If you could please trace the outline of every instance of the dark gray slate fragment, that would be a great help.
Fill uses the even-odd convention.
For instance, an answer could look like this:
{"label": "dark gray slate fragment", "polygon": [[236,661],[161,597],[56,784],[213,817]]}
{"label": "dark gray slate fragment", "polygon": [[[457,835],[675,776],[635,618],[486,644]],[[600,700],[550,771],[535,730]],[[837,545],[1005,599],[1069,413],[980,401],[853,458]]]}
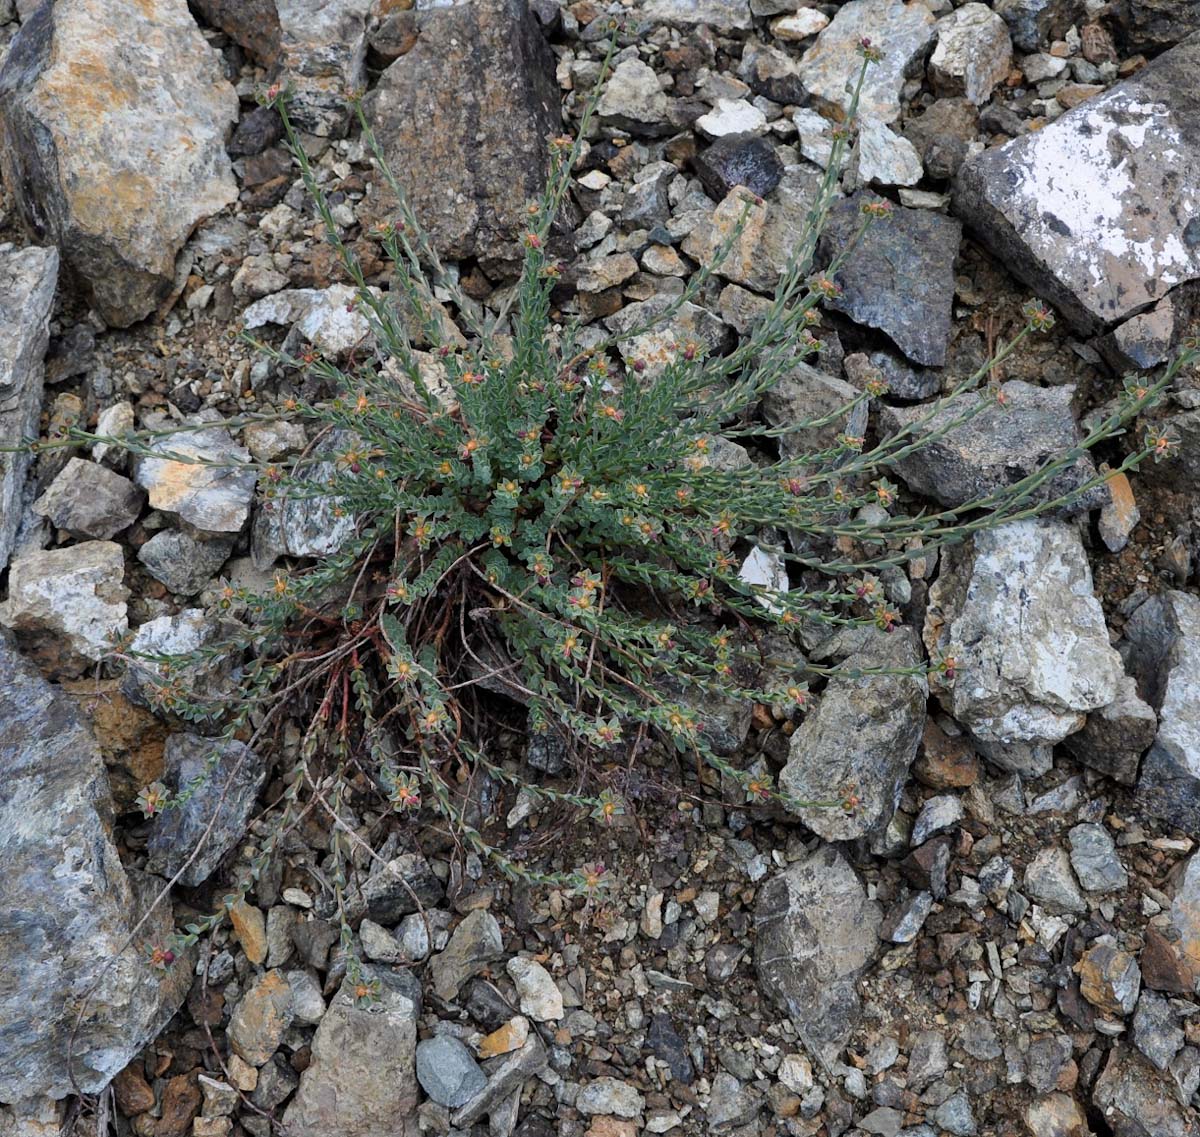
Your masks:
{"label": "dark gray slate fragment", "polygon": [[[1020,480],[1077,443],[1081,436],[1071,408],[1075,389],[1070,385],[1042,389],[1020,380],[1011,380],[1000,387],[1006,403],[997,406],[991,394],[970,391],[948,400],[921,432],[936,435],[942,428],[988,401],[993,404],[895,463],[896,473],[914,490],[953,507],[992,493]],[[1088,482],[1097,472],[1090,456],[1084,456],[1069,468],[1054,474],[1031,499],[1041,501],[1057,498]],[[890,434],[929,416],[930,406],[895,408],[883,406],[880,421]],[[1100,485],[1062,508],[1067,516],[1101,506],[1108,495]]]}
{"label": "dark gray slate fragment", "polygon": [[129,933],[163,882],[124,870],[111,837],[112,807],[104,764],[94,739],[78,718],[73,701],[62,696],[15,649],[9,637],[0,635],[0,850],[0,913],[0,1102],[46,1096],[61,1099],[74,1091],[65,1065],[80,994],[100,980],[73,1045],[73,1070],[79,1090],[97,1094],[143,1048],[181,1004],[189,986],[190,959],[162,974],[148,965],[144,949],[152,942],[162,942],[172,929],[171,903],[160,905],[132,946],[124,946]]}
{"label": "dark gray slate fragment", "polygon": [[669,1067],[673,1080],[685,1085],[691,1085],[695,1077],[695,1071],[684,1040],[677,1031],[668,1014],[660,1012],[653,1015],[646,1036],[646,1048]]}
{"label": "dark gray slate fragment", "polygon": [[[960,222],[929,210],[896,207],[890,220],[874,224],[852,252],[835,278],[844,293],[828,305],[850,316],[856,322],[885,332],[912,361],[928,366],[944,365],[951,331],[951,313],[954,290],[953,268],[961,240],[962,228]],[[834,207],[819,246],[820,256],[827,262],[849,245],[861,222],[861,205],[884,200],[869,190],[861,190]]]}
{"label": "dark gray slate fragment", "polygon": [[994,9],[1008,24],[1014,46],[1025,52],[1035,52],[1049,45],[1050,41],[1062,37],[1070,26],[1077,21],[1083,12],[1082,0],[995,0]]}
{"label": "dark gray slate fragment", "polygon": [[156,534],[138,550],[138,558],[153,577],[165,585],[171,592],[189,597],[200,591],[227,560],[233,549],[233,541],[224,539],[200,540],[181,530],[165,529]]}
{"label": "dark gray slate fragment", "polygon": [[1157,717],[1153,709],[1138,696],[1136,682],[1127,676],[1122,680],[1116,700],[1090,713],[1083,729],[1067,737],[1064,744],[1080,761],[1123,784],[1132,786],[1136,781],[1141,757],[1153,743],[1157,732]]}
{"label": "dark gray slate fragment", "polygon": [[1194,80],[1200,69],[1200,35],[1195,35],[1158,59],[1134,77],[1085,102],[1050,125],[981,154],[963,167],[955,183],[954,210],[1015,275],[1054,304],[1080,333],[1096,334],[1152,305],[1177,286],[1200,276],[1200,88]]}
{"label": "dark gray slate fragment", "polygon": [[707,191],[715,200],[720,201],[736,186],[744,186],[757,196],[764,197],[778,185],[783,175],[783,165],[769,141],[751,134],[724,135],[695,158],[693,163],[697,175]]}
{"label": "dark gray slate fragment", "polygon": [[754,92],[780,104],[799,106],[808,103],[808,94],[800,76],[800,67],[793,57],[780,48],[750,39],[743,50],[739,71],[740,76]]}
{"label": "dark gray slate fragment", "polygon": [[404,916],[418,911],[421,906],[432,907],[440,902],[445,892],[443,884],[433,872],[429,862],[419,854],[407,853],[393,859],[385,866],[380,866],[364,886],[364,898],[370,918],[385,927],[393,927]]}
{"label": "dark gray slate fragment", "polygon": [[762,989],[788,1014],[807,1047],[827,1066],[837,1059],[857,1020],[861,1005],[855,982],[874,955],[876,934],[881,920],[879,906],[868,898],[859,878],[839,851],[827,845],[773,877],[760,890],[756,907],[755,967]]}
{"label": "dark gray slate fragment", "polygon": [[[524,0],[472,0],[472,4],[423,12],[416,46],[386,69],[367,101],[367,112],[386,155],[437,249],[445,256],[514,259],[514,243],[524,224],[526,202],[541,195],[547,167],[547,137],[560,131],[559,92],[554,78],[555,60]],[[381,215],[388,208],[378,181]]]}
{"label": "dark gray slate fragment", "polygon": [[[181,883],[191,888],[204,882],[244,833],[258,793],[266,779],[266,766],[262,759],[242,742],[217,740],[183,733],[169,736],[165,749],[165,783],[175,792],[202,773],[211,755],[219,754],[211,774],[184,806],[161,813],[148,843],[148,868],[170,878],[182,868]],[[184,868],[215,814],[216,821],[194,860]]]}

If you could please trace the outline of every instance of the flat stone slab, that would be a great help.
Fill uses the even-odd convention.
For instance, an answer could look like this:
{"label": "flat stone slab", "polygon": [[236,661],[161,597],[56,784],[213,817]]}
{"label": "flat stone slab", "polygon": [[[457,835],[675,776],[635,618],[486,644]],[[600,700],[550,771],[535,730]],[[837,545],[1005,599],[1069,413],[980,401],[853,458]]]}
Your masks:
{"label": "flat stone slab", "polygon": [[963,166],[954,191],[954,210],[980,238],[1024,283],[1052,302],[1081,334],[1099,333],[1151,306],[1179,284],[1200,278],[1200,84],[1200,33],[1167,52],[1133,78],[1085,102],[1050,125],[988,151]]}

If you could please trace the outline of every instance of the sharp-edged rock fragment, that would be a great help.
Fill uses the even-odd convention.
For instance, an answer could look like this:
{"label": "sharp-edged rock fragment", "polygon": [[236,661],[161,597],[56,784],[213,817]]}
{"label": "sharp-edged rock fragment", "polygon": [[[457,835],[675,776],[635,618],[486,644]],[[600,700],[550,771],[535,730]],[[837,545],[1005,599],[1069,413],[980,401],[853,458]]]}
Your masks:
{"label": "sharp-edged rock fragment", "polygon": [[163,779],[171,793],[177,793],[196,778],[203,779],[184,804],[159,815],[147,847],[150,869],[171,878],[179,871],[181,883],[191,888],[206,881],[225,855],[242,836],[267,773],[263,759],[242,742],[204,738],[195,734],[174,734],[168,738],[165,751],[166,774]]}
{"label": "sharp-edged rock fragment", "polygon": [[74,677],[112,651],[115,639],[128,631],[127,606],[128,591],[124,585],[124,556],[120,546],[110,541],[92,541],[57,549],[30,552],[15,559],[10,567],[8,600],[0,605],[0,622],[14,630],[25,651],[48,673],[60,677]]}
{"label": "sharp-edged rock fragment", "polygon": [[759,893],[755,915],[756,929],[755,964],[761,988],[789,1015],[796,1029],[814,1056],[827,1066],[836,1060],[857,1021],[861,1006],[855,980],[875,955],[874,939],[882,919],[878,904],[869,899],[854,869],[834,847],[823,847],[765,883]]}
{"label": "sharp-edged rock fragment", "polygon": [[238,533],[248,517],[257,477],[247,450],[234,443],[228,433],[218,425],[174,433],[151,443],[149,448],[164,457],[141,456],[135,463],[134,478],[148,493],[151,507],[175,514],[197,529],[210,533]]}
{"label": "sharp-edged rock fragment", "polygon": [[[523,231],[527,203],[541,194],[548,164],[547,138],[560,130],[559,92],[554,79],[554,58],[525,0],[474,0],[470,4],[421,12],[419,37],[412,50],[388,66],[367,100],[367,112],[390,164],[437,249],[446,257],[474,256],[508,263],[515,259],[515,242]],[[388,215],[387,196],[375,182],[379,220]]]}
{"label": "sharp-edged rock fragment", "polygon": [[801,78],[813,98],[843,118],[851,97],[847,87],[852,86],[861,68],[860,45],[864,37],[884,51],[883,58],[868,69],[859,104],[859,115],[886,123],[896,121],[901,111],[900,95],[907,75],[920,64],[935,33],[935,16],[924,0],[852,0],[842,5],[801,60]]}
{"label": "sharp-edged rock fragment", "polygon": [[1150,598],[1135,611],[1126,628],[1130,666],[1139,680],[1139,690],[1158,711],[1158,732],[1144,759],[1137,789],[1138,801],[1147,812],[1191,832],[1200,831],[1200,599],[1178,590]]}
{"label": "sharp-edged rock fragment", "polygon": [[[889,220],[871,226],[834,277],[843,292],[827,304],[857,322],[884,332],[913,362],[927,366],[943,366],[950,338],[954,282],[954,266],[962,236],[960,222],[929,210],[897,207]],[[869,190],[861,190],[832,209],[819,246],[824,263],[830,261],[850,244],[862,221],[861,206],[883,200]]]}
{"label": "sharp-edged rock fragment", "polygon": [[1087,101],[1046,127],[982,153],[959,171],[953,208],[1016,276],[1053,303],[1080,333],[1097,334],[1142,311],[1180,284],[1200,278],[1200,93],[1193,79],[1200,68],[1200,36],[1194,36],[1162,56],[1132,78]]}
{"label": "sharp-edged rock fragment", "polygon": [[1094,594],[1090,570],[1077,529],[1064,522],[1027,520],[1008,523],[977,536],[971,545],[944,554],[941,575],[931,590],[925,626],[925,644],[933,657],[954,659],[954,679],[938,678],[930,683],[949,714],[970,730],[985,755],[1003,768],[1034,777],[1050,769],[1052,746],[1083,726],[1085,714],[1112,703],[1119,692],[1123,671],[1120,655],[1110,646],[1102,609]]}
{"label": "sharp-edged rock fragment", "polygon": [[237,189],[224,143],[238,113],[238,98],[183,0],[149,0],[115,5],[104,0],[62,0],[39,6],[23,24],[0,71],[0,167],[22,223],[40,241],[57,244],[65,264],[89,292],[92,303],[106,322],[124,327],[150,314],[173,291],[176,255],[198,222],[237,200]]}
{"label": "sharp-edged rock fragment", "polygon": [[[163,882],[123,869],[112,836],[113,810],[104,763],[93,736],[81,723],[71,700],[57,693],[15,649],[10,638],[0,634],[0,763],[5,775],[0,781],[0,911],[4,912],[4,934],[0,938],[0,1100],[13,1103],[38,1097],[64,1098],[77,1090],[98,1094],[158,1032],[183,1001],[190,984],[190,959],[181,959],[167,972],[156,971],[147,960],[149,946],[164,943],[172,929],[171,902],[162,903],[131,944],[126,939]],[[67,1070],[68,1048],[84,992],[91,994],[72,1047],[74,1084]]]}
{"label": "sharp-edged rock fragment", "polygon": [[421,1002],[420,986],[412,972],[388,967],[364,966],[364,980],[379,982],[379,999],[369,1007],[356,1000],[353,981],[346,979],[321,1020],[311,1045],[311,1060],[284,1115],[284,1124],[297,1137],[376,1137],[385,1133],[393,1137],[416,1137],[419,1131],[417,1121],[418,1088],[415,1071],[416,1034]]}
{"label": "sharp-edged rock fragment", "polygon": [[817,706],[791,738],[788,762],[780,775],[780,789],[800,801],[826,803],[858,798],[853,810],[821,804],[796,809],[805,824],[827,840],[848,840],[883,830],[890,821],[922,737],[928,688],[921,674],[852,675],[868,668],[916,668],[919,661],[915,634],[905,627],[892,633],[874,632],[860,651],[850,656],[841,666],[842,674],[831,679]]}
{"label": "sharp-edged rock fragment", "polygon": [[[921,430],[933,438],[895,463],[896,472],[912,489],[953,507],[987,496],[1037,472],[1049,459],[1075,446],[1082,436],[1073,414],[1074,386],[1037,387],[1020,380],[1011,380],[1001,385],[1002,406],[988,393],[966,392],[948,399],[935,411],[928,406],[899,407],[883,406],[880,421],[891,433],[925,422]],[[1097,476],[1093,460],[1086,455],[1051,477],[1031,495],[1031,500],[1052,500],[1068,494]],[[1103,487],[1094,487],[1063,507],[1063,513],[1072,514],[1099,506],[1107,496]],[[968,420],[954,426],[949,425],[963,418]]]}

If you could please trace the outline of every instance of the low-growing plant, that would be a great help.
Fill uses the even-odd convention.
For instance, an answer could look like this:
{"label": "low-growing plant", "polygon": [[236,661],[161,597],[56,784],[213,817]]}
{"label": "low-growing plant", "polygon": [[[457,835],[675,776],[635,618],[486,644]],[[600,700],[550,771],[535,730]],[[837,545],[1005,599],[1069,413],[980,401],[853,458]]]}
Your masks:
{"label": "low-growing plant", "polygon": [[[792,802],[761,767],[746,771],[714,748],[703,706],[716,698],[763,704],[784,721],[806,713],[810,685],[840,672],[775,648],[800,632],[872,625],[888,633],[902,620],[878,581],[885,570],[1004,522],[1054,511],[1170,444],[1153,433],[1114,468],[1052,498],[1046,484],[1147,408],[1195,352],[1184,352],[1154,381],[1127,384],[1124,396],[1081,440],[1020,481],[951,509],[914,508],[887,476],[896,462],[1003,401],[993,370],[1053,317],[1036,303],[997,354],[905,428],[873,440],[844,430],[887,391],[880,377],[834,412],[776,427],[758,418],[760,398],[821,346],[813,333],[854,241],[817,271],[817,244],[834,201],[864,75],[878,51],[864,42],[862,68],[805,226],[764,314],[733,349],[720,355],[681,335],[661,360],[636,357],[638,337],[672,328],[741,239],[754,197],[688,284],[635,327],[603,339],[556,314],[552,225],[570,189],[596,106],[595,94],[583,105],[575,139],[554,138],[545,193],[529,206],[520,276],[507,305],[490,313],[463,296],[424,235],[357,102],[362,137],[398,203],[396,220],[378,234],[394,268],[389,293],[370,286],[334,221],[326,195],[288,117],[286,93],[271,91],[298,168],[373,334],[371,357],[351,364],[259,345],[278,364],[329,395],[287,399],[280,412],[315,429],[316,443],[303,458],[258,467],[263,510],[305,506],[346,530],[339,549],[307,566],[279,569],[266,595],[227,585],[219,600],[238,632],[187,656],[140,655],[124,643],[117,653],[155,693],[160,710],[263,744],[284,716],[301,719],[303,730],[267,835],[239,885],[209,918],[187,925],[171,951],[212,929],[255,879],[303,810],[316,804],[331,821],[332,874],[348,971],[363,999],[373,995],[355,955],[347,858],[377,857],[355,825],[352,801],[386,814],[431,804],[462,841],[510,877],[593,893],[605,883],[599,865],[540,871],[486,838],[470,817],[458,781],[472,767],[530,795],[610,821],[625,808],[619,794],[520,776],[496,758],[478,702],[479,687],[499,688],[527,704],[529,728],[585,753],[635,755],[646,745],[665,745],[715,770],[751,802]],[[178,678],[219,659],[239,662],[244,694],[237,703],[200,697]],[[211,767],[184,787],[148,786],[140,803],[148,815],[182,806],[213,773]],[[829,442],[797,457],[780,456],[780,439],[818,434]],[[137,452],[188,460],[146,435],[115,441]],[[714,460],[723,438],[745,445],[753,460],[737,465]],[[858,234],[888,222],[888,205],[864,205]],[[855,786],[831,788],[830,809],[855,808]],[[764,584],[756,566],[783,566],[787,577]],[[927,666],[952,681],[955,661],[935,658]],[[953,401],[973,389],[993,397]],[[96,440],[77,431],[66,442]]]}

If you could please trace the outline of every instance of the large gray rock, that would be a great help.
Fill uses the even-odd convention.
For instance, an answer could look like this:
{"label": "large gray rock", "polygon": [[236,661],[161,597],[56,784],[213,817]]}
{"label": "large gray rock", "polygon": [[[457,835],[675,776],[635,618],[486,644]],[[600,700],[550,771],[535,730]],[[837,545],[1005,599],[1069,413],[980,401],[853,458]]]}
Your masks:
{"label": "large gray rock", "polygon": [[175,514],[198,530],[210,533],[238,533],[248,517],[257,477],[248,451],[234,443],[227,431],[217,425],[172,434],[153,442],[149,448],[164,457],[139,456],[135,464],[134,479],[148,492],[150,507]]}
{"label": "large gray rock", "polygon": [[[721,277],[759,292],[772,294],[795,246],[805,237],[810,211],[819,191],[821,173],[814,167],[803,164],[787,167],[769,202],[751,202],[745,226],[716,271]],[[682,245],[683,251],[702,264],[712,264],[720,247],[733,233],[747,205],[747,191],[736,187],[718,205],[709,218],[702,219],[687,236]]]}
{"label": "large gray rock", "polygon": [[[82,1092],[98,1093],[155,1035],[183,1001],[190,981],[190,959],[161,974],[148,964],[145,948],[169,935],[172,922],[170,903],[161,904],[130,946],[124,943],[162,881],[124,871],[112,838],[113,809],[103,760],[93,737],[78,719],[73,702],[56,691],[16,651],[9,637],[0,636],[0,822],[0,911],[4,912],[0,948],[0,1100],[12,1103],[44,1095],[58,1099],[74,1092],[67,1070],[68,1043],[79,1010],[85,1011],[74,1043],[72,1071]],[[98,982],[85,1007],[84,994]]]}
{"label": "large gray rock", "polygon": [[274,0],[279,28],[279,57],[280,79],[288,84],[292,94],[289,112],[296,125],[307,132],[322,136],[343,134],[353,116],[348,93],[366,84],[367,23],[373,0]]}
{"label": "large gray rock", "polygon": [[1053,303],[1080,332],[1098,333],[1146,308],[1178,285],[1200,277],[1200,91],[1193,80],[1200,66],[1200,36],[1193,36],[1132,78],[1088,100],[1050,125],[986,152],[962,167],[955,188],[954,209],[1013,273]]}
{"label": "large gray rock", "polygon": [[[895,470],[911,489],[953,507],[994,493],[1037,471],[1045,462],[1074,446],[1081,437],[1071,408],[1075,392],[1074,385],[1041,388],[1017,379],[1002,384],[1003,407],[988,393],[967,392],[947,400],[933,415],[929,406],[882,407],[881,422],[890,434],[930,418],[912,437],[936,436],[895,463]],[[1096,476],[1096,469],[1089,455],[1048,479],[1030,500],[1048,501],[1070,493]],[[1108,496],[1102,485],[1081,495],[1063,509],[1068,514],[1101,506]],[[950,423],[968,414],[975,416],[960,425],[946,429]],[[979,411],[982,402],[993,404]]]}
{"label": "large gray rock", "polygon": [[1200,600],[1186,592],[1173,591],[1150,598],[1135,611],[1126,628],[1130,665],[1148,702],[1158,710],[1158,732],[1144,759],[1137,789],[1137,799],[1145,811],[1188,831],[1200,831]]}
{"label": "large gray rock", "polygon": [[[926,366],[943,366],[949,341],[954,291],[954,264],[961,241],[961,223],[930,210],[896,207],[891,218],[873,225],[854,248],[834,278],[844,291],[826,304],[859,323],[883,331],[909,359]],[[859,190],[848,200],[834,206],[818,247],[825,263],[848,248],[862,221],[861,205],[883,201],[869,190]]]}
{"label": "large gray rock", "polygon": [[326,1137],[335,1133],[342,1137],[416,1137],[418,1130],[416,1113],[418,1090],[414,1068],[421,994],[418,982],[409,971],[373,966],[364,967],[364,978],[380,983],[379,999],[371,1006],[356,1006],[351,981],[347,978],[321,1020],[311,1044],[311,1061],[301,1077],[299,1089],[283,1116],[286,1127],[297,1137]]}
{"label": "large gray rock", "polygon": [[[515,241],[526,223],[526,202],[540,197],[547,167],[547,137],[560,131],[559,93],[554,78],[554,58],[524,0],[477,0],[468,5],[422,12],[419,38],[412,50],[389,66],[367,100],[367,112],[389,162],[436,248],[446,257],[515,260]],[[381,218],[388,214],[387,196],[376,179],[374,206]]]}
{"label": "large gray rock", "polygon": [[[57,251],[51,248],[20,248],[0,243],[0,447],[8,447],[37,435],[44,380],[44,359],[49,337],[49,321],[55,295],[59,260]],[[7,565],[22,513],[21,500],[25,480],[33,461],[33,454],[0,452],[0,571]]]}
{"label": "large gray rock", "polygon": [[861,1005],[855,982],[873,957],[881,914],[878,904],[868,899],[861,881],[840,852],[832,847],[823,847],[768,881],[759,892],[755,915],[756,932],[755,965],[762,989],[787,1013],[806,1046],[827,1067],[837,1060],[859,1016]]}
{"label": "large gray rock", "polygon": [[[193,734],[172,734],[167,740],[164,755],[166,770],[163,781],[174,794],[198,779],[203,778],[186,803],[160,813],[147,847],[149,869],[169,878],[180,872],[179,882],[191,888],[203,883],[217,867],[224,855],[241,839],[267,773],[265,762],[242,742],[211,739]],[[215,760],[211,772],[204,774],[210,760]]]}
{"label": "large gray rock", "polygon": [[124,585],[124,558],[121,546],[109,541],[91,541],[56,549],[33,551],[16,558],[10,567],[8,600],[0,605],[0,623],[14,630],[24,649],[48,673],[60,678],[77,675],[112,651],[113,639],[128,631],[127,606],[128,591]]}
{"label": "large gray rock", "polygon": [[1121,43],[1128,53],[1155,52],[1174,45],[1191,33],[1200,29],[1200,5],[1194,0],[1125,0],[1114,7],[1113,14]]}
{"label": "large gray rock", "polygon": [[[773,428],[791,427],[790,431],[779,436],[780,454],[785,459],[798,458],[835,447],[838,433],[861,437],[866,435],[870,405],[863,401],[847,414],[835,415],[859,397],[861,391],[844,380],[830,375],[800,361],[764,393],[762,400],[763,415]],[[830,417],[824,425],[799,425],[808,422],[817,422]]]}
{"label": "large gray rock", "polygon": [[1080,761],[1125,785],[1132,786],[1136,782],[1141,758],[1154,741],[1157,731],[1157,717],[1152,707],[1138,696],[1136,680],[1126,675],[1122,680],[1115,698],[1112,702],[1090,713],[1083,728],[1066,739],[1064,744]]}
{"label": "large gray rock", "polygon": [[189,596],[199,592],[228,559],[233,548],[232,540],[220,538],[202,541],[189,533],[175,529],[165,529],[158,532],[138,550],[138,559],[150,574],[174,593]]}
{"label": "large gray rock", "polygon": [[143,492],[128,479],[97,463],[72,457],[33,505],[34,512],[49,519],[54,526],[78,538],[91,537],[108,540],[133,523],[137,518],[145,499]]}
{"label": "large gray rock", "polygon": [[978,535],[970,545],[944,553],[942,573],[931,590],[924,639],[932,657],[950,656],[955,660],[955,678],[938,677],[931,684],[947,712],[972,732],[981,750],[996,764],[1024,775],[1038,776],[1050,769],[1052,746],[1083,726],[1085,714],[1111,703],[1119,692],[1123,671],[1121,658],[1110,645],[1102,610],[1093,592],[1091,573],[1077,529],[1061,521],[1014,521]]}
{"label": "large gray rock", "polygon": [[[917,639],[909,627],[889,633],[873,631],[865,646],[840,664],[841,673],[830,680],[817,706],[791,738],[788,763],[780,774],[780,789],[797,800],[824,803],[795,809],[805,824],[827,840],[847,840],[885,829],[891,819],[923,733],[928,686],[923,674],[866,675],[853,679],[852,672],[871,667],[920,668]],[[852,810],[842,809],[839,803],[853,794],[861,803]]]}
{"label": "large gray rock", "polygon": [[237,200],[237,190],[224,141],[239,112],[236,92],[223,76],[219,59],[199,31],[184,0],[152,0],[115,4],[102,0],[61,0],[38,6],[14,39],[0,75],[0,168],[22,222],[37,240],[57,244],[65,265],[86,288],[97,311],[109,323],[125,327],[149,314],[171,293],[177,253],[198,222]]}
{"label": "large gray rock", "polygon": [[924,0],[852,0],[839,8],[832,21],[822,30],[801,61],[801,78],[814,99],[843,118],[851,97],[846,88],[856,80],[862,61],[857,51],[864,36],[884,51],[884,58],[868,69],[859,105],[859,114],[888,124],[900,116],[900,96],[906,77],[920,72],[925,53],[935,34],[935,17]]}

